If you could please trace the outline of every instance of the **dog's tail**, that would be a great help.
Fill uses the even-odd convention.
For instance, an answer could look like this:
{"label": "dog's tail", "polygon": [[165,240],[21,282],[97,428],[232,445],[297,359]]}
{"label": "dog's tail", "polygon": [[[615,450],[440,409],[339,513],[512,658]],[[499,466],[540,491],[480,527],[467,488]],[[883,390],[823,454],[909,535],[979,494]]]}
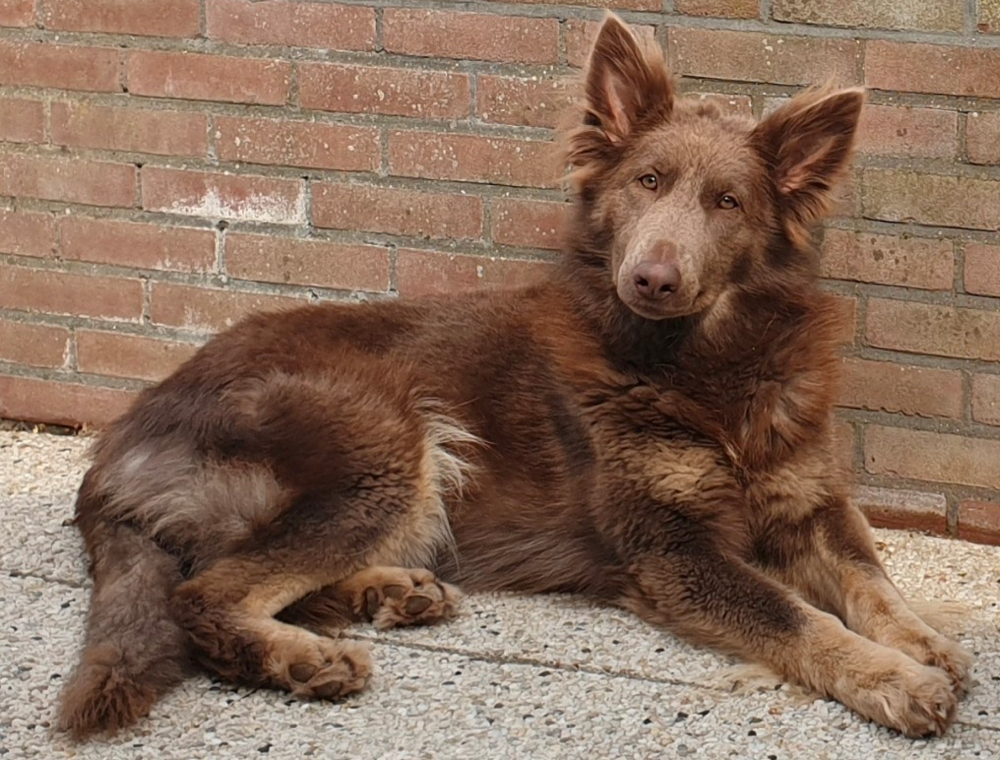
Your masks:
{"label": "dog's tail", "polygon": [[92,559],[93,592],[82,659],[62,693],[59,726],[79,741],[101,731],[113,733],[146,715],[159,697],[183,679],[189,662],[187,635],[170,615],[170,601],[174,589],[182,579],[178,560],[132,527],[107,521],[100,514],[103,499],[95,494],[89,473],[77,499],[77,520]]}

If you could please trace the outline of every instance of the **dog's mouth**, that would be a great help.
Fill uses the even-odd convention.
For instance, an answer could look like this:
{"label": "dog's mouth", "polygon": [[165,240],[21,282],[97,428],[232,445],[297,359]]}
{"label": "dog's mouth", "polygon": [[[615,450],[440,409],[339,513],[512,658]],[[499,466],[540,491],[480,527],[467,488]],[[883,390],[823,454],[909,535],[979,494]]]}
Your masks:
{"label": "dog's mouth", "polygon": [[669,298],[661,300],[653,300],[637,297],[630,293],[622,294],[621,288],[617,288],[618,297],[627,308],[642,318],[657,321],[681,318],[696,314],[708,308],[711,300],[704,289],[699,290],[692,297],[680,292],[672,293]]}

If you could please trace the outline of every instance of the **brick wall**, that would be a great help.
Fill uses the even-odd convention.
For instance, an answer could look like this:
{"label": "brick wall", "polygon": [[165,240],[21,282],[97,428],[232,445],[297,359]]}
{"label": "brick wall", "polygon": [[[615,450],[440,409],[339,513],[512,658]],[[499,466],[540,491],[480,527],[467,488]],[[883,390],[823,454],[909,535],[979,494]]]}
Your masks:
{"label": "brick wall", "polygon": [[1000,180],[1000,5],[990,0],[874,0],[587,0],[463,3],[460,10],[421,0],[360,0],[346,4],[283,0],[0,0],[0,417],[74,425],[105,423],[145,383],[162,377],[210,334],[251,310],[311,300],[352,299],[521,282],[536,276],[555,253],[561,201],[547,143],[563,96],[561,78],[583,63],[589,39],[606,4],[665,44],[686,89],[715,97],[727,107],[759,115],[806,84],[832,78],[872,88],[854,180],[823,240],[825,274],[852,316],[840,433],[861,480],[861,502],[879,520],[1000,542]]}

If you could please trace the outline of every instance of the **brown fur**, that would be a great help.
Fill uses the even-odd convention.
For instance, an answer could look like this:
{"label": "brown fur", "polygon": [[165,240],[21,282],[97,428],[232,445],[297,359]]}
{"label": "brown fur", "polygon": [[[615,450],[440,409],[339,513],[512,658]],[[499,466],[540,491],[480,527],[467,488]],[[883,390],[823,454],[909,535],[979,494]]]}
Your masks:
{"label": "brown fur", "polygon": [[79,495],[77,519],[93,561],[95,589],[83,661],[63,696],[62,725],[78,737],[131,724],[196,661],[232,680],[281,688],[305,696],[333,698],[364,687],[370,669],[366,650],[322,634],[359,619],[383,626],[435,622],[452,614],[458,594],[433,574],[471,590],[572,591],[629,609],[653,624],[776,670],[780,675],[847,704],[864,716],[913,736],[941,733],[952,720],[970,662],[969,655],[914,616],[884,574],[862,515],[850,503],[830,438],[840,329],[834,302],[818,288],[807,232],[825,211],[831,188],[845,169],[864,95],[858,90],[806,92],[757,125],[677,97],[658,50],[644,50],[612,16],[602,26],[586,74],[583,105],[563,139],[573,201],[562,264],[548,279],[526,289],[357,306],[323,305],[249,318],[208,344],[161,385],[147,391],[101,440]]}

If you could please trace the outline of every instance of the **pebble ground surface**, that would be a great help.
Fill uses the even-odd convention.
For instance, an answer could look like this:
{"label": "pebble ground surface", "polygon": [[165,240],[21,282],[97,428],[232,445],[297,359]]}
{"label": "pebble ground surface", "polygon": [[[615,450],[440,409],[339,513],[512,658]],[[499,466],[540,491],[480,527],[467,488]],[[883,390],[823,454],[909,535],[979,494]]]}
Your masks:
{"label": "pebble ground surface", "polygon": [[89,587],[79,535],[66,524],[86,461],[87,438],[4,430],[0,440],[0,758],[155,758],[159,760],[209,758],[489,759],[604,758],[745,758],[755,760],[901,758],[1000,758],[1000,549],[883,530],[876,534],[886,564],[905,595],[960,602],[965,608],[952,630],[976,656],[975,685],[960,706],[957,722],[944,738],[916,742],[866,722],[834,702],[805,699],[787,686],[764,685],[733,691],[731,661],[688,646],[618,610],[597,608],[573,597],[473,596],[465,600],[461,617],[443,626],[378,633],[360,625],[344,635],[371,642],[377,673],[368,691],[340,703],[302,702],[276,692],[238,688],[203,677],[191,679],[159,703],[149,718],[114,738],[75,745],[53,730],[56,699],[75,662],[89,602]]}

